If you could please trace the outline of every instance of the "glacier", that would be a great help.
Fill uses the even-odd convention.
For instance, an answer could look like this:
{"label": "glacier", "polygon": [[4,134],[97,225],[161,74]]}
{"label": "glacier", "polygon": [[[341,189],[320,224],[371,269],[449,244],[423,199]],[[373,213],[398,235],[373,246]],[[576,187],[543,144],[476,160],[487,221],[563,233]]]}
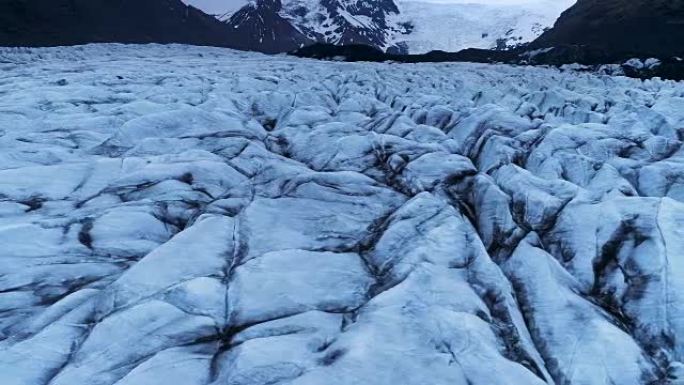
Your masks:
{"label": "glacier", "polygon": [[396,0],[401,13],[394,15],[390,18],[401,25],[411,25],[411,31],[403,34],[393,34],[392,41],[406,46],[410,54],[420,54],[435,50],[454,52],[470,48],[493,49],[508,49],[532,42],[546,30],[552,27],[562,12],[574,4],[574,0],[547,0],[495,1],[473,0]]}
{"label": "glacier", "polygon": [[205,47],[92,45],[68,48],[0,49],[0,385],[249,385],[284,384],[527,385],[684,384],[684,83],[657,79],[639,80],[551,68],[463,63],[419,64],[326,62]]}

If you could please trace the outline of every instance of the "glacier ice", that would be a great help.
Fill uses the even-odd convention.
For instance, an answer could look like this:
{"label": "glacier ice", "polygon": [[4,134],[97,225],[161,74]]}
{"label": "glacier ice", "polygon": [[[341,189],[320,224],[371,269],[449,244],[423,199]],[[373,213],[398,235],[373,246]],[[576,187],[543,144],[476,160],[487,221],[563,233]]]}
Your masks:
{"label": "glacier ice", "polygon": [[684,83],[655,79],[643,81],[568,70],[477,64],[416,64],[323,62],[202,47],[91,45],[69,48],[0,50],[0,384],[9,385],[477,384],[486,385],[559,384],[579,385],[684,384],[684,107]]}

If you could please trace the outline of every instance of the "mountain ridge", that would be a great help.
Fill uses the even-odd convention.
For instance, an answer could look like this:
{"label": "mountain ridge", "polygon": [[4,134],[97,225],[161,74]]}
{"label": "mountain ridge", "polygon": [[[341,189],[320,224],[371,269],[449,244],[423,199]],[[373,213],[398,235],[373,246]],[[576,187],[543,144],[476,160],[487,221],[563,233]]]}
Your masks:
{"label": "mountain ridge", "polygon": [[[530,42],[552,25],[558,15],[571,4],[572,0],[553,2],[538,0],[526,4],[504,5],[495,5],[480,3],[435,3],[418,0],[378,0],[372,1],[346,0],[284,0],[276,10],[269,4],[271,0],[257,0],[250,2],[234,14],[254,13],[261,16],[248,19],[231,17],[225,21],[234,29],[256,28],[256,36],[268,35],[278,29],[278,24],[270,25],[261,20],[280,18],[290,23],[292,27],[287,35],[278,34],[278,38],[285,41],[289,40],[300,41],[304,38],[310,43],[326,43],[340,45],[365,44],[393,54],[418,54],[436,50],[455,52],[465,48],[507,49]],[[269,44],[250,37],[251,44],[255,50],[271,51]],[[255,24],[248,27],[248,22]]]}
{"label": "mountain ridge", "polygon": [[234,47],[235,36],[223,23],[195,8],[184,4],[179,0],[147,0],[143,1],[123,0],[0,0],[0,45],[9,46],[44,46],[67,45],[104,42],[135,43],[178,43]]}
{"label": "mountain ridge", "polygon": [[227,19],[225,24],[231,32],[243,38],[233,42],[239,49],[256,50],[268,53],[275,53],[294,50],[313,43],[310,39],[294,27],[284,18],[280,14],[282,7],[282,0],[257,0],[241,8]]}
{"label": "mountain ridge", "polygon": [[579,0],[576,4],[561,14],[553,28],[543,34],[531,44],[531,47],[548,47],[562,45],[577,45],[613,51],[620,51],[663,56],[684,55],[684,0]]}

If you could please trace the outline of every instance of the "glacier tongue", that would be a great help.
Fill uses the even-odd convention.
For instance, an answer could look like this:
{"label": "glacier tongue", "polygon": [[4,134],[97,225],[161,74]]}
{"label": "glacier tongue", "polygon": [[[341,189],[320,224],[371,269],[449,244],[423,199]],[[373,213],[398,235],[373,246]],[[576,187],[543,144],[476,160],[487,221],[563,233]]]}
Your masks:
{"label": "glacier tongue", "polygon": [[392,16],[391,20],[411,26],[408,33],[394,34],[393,39],[407,46],[409,52],[418,54],[436,50],[454,52],[469,48],[496,49],[513,47],[533,41],[547,29],[552,27],[560,14],[574,4],[575,0],[550,0],[498,1],[466,0],[396,0],[401,13]]}
{"label": "glacier tongue", "polygon": [[684,84],[656,79],[643,81],[542,68],[473,64],[330,63],[201,47],[92,45],[72,48],[0,50],[0,383],[4,385],[435,384],[567,384],[578,385],[683,383],[684,337],[684,121],[680,108],[684,100]]}

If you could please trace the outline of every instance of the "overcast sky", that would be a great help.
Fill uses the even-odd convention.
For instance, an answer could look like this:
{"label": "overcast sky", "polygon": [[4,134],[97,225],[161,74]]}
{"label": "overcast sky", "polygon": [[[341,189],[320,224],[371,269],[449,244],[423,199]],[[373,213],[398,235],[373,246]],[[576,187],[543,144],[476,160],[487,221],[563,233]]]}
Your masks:
{"label": "overcast sky", "polygon": [[222,14],[227,12],[231,12],[238,9],[243,5],[247,3],[247,0],[183,0],[183,1],[200,9],[207,13],[212,14]]}
{"label": "overcast sky", "polygon": [[[185,2],[194,6],[210,14],[221,14],[234,11],[246,4],[248,0],[184,0]],[[552,2],[554,0],[418,0],[421,1],[439,3],[474,3],[497,4],[514,4],[544,1]],[[402,0],[398,0],[400,4]]]}

